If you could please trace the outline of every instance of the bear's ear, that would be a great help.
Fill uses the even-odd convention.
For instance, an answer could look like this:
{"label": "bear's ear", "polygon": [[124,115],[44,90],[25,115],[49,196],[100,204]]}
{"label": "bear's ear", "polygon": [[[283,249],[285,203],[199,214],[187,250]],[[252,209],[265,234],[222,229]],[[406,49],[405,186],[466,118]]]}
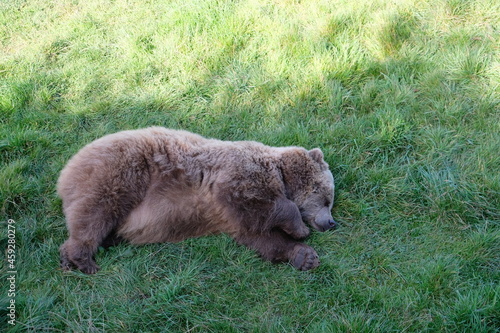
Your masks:
{"label": "bear's ear", "polygon": [[323,164],[324,162],[324,156],[322,152],[319,148],[315,148],[309,151],[308,152],[309,156],[316,162],[319,164]]}

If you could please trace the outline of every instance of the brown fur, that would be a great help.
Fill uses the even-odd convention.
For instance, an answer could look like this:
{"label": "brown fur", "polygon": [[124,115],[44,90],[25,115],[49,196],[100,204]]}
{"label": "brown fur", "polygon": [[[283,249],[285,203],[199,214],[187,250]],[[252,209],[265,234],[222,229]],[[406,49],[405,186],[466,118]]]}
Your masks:
{"label": "brown fur", "polygon": [[308,151],[300,147],[274,148],[255,142],[231,142],[209,139],[187,132],[153,127],[140,130],[121,132],[103,137],[87,145],[71,159],[61,173],[58,183],[58,193],[62,199],[70,237],[61,247],[61,264],[64,269],[76,267],[86,273],[95,273],[99,269],[93,258],[98,246],[110,246],[123,239],[135,244],[159,242],[177,242],[192,237],[218,233],[227,233],[237,241],[257,251],[263,258],[276,262],[289,261],[299,269],[306,270],[320,265],[315,250],[299,241],[310,235],[303,219],[317,229],[323,231],[335,225],[329,213],[333,202],[333,180],[319,148]]}

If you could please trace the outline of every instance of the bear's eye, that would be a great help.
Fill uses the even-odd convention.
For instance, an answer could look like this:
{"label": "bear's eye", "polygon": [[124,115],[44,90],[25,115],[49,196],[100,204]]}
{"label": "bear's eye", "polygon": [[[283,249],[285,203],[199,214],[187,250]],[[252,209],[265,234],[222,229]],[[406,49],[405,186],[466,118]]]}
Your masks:
{"label": "bear's eye", "polygon": [[331,202],[331,200],[327,199],[325,201],[325,206],[330,206]]}

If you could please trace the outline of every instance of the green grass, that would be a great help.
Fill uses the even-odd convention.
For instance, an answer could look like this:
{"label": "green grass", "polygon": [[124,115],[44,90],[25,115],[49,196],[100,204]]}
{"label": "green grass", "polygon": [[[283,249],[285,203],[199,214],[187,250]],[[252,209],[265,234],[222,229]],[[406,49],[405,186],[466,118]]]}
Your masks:
{"label": "green grass", "polygon": [[[7,248],[7,218],[16,220],[17,271],[16,326],[7,325],[6,307],[9,300],[3,281],[0,291],[0,323],[10,331],[140,332],[499,332],[500,323],[500,5],[494,0],[381,1],[311,0],[182,0],[130,1],[120,0],[9,0],[0,3],[0,246]],[[55,184],[61,168],[81,146],[107,133],[152,125],[180,128],[227,140],[257,140],[275,146],[297,145],[322,148],[336,178],[336,203],[332,213],[342,226],[337,231],[314,234],[306,241],[317,249],[323,265],[310,272],[298,272],[288,265],[271,265],[223,235],[190,240],[177,244],[156,244],[138,247],[124,244],[96,254],[102,269],[95,277],[76,272],[64,273],[58,268],[58,248],[67,236],[60,200],[55,195]],[[6,279],[7,261],[2,259],[2,281]]]}

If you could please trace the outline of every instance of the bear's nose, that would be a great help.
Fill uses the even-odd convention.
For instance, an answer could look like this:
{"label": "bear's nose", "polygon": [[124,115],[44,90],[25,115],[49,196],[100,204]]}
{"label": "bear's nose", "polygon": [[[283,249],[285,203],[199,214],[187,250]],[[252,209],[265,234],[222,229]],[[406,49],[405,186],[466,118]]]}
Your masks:
{"label": "bear's nose", "polygon": [[331,219],[329,219],[328,223],[330,228],[336,228],[337,226],[337,224],[335,220]]}

